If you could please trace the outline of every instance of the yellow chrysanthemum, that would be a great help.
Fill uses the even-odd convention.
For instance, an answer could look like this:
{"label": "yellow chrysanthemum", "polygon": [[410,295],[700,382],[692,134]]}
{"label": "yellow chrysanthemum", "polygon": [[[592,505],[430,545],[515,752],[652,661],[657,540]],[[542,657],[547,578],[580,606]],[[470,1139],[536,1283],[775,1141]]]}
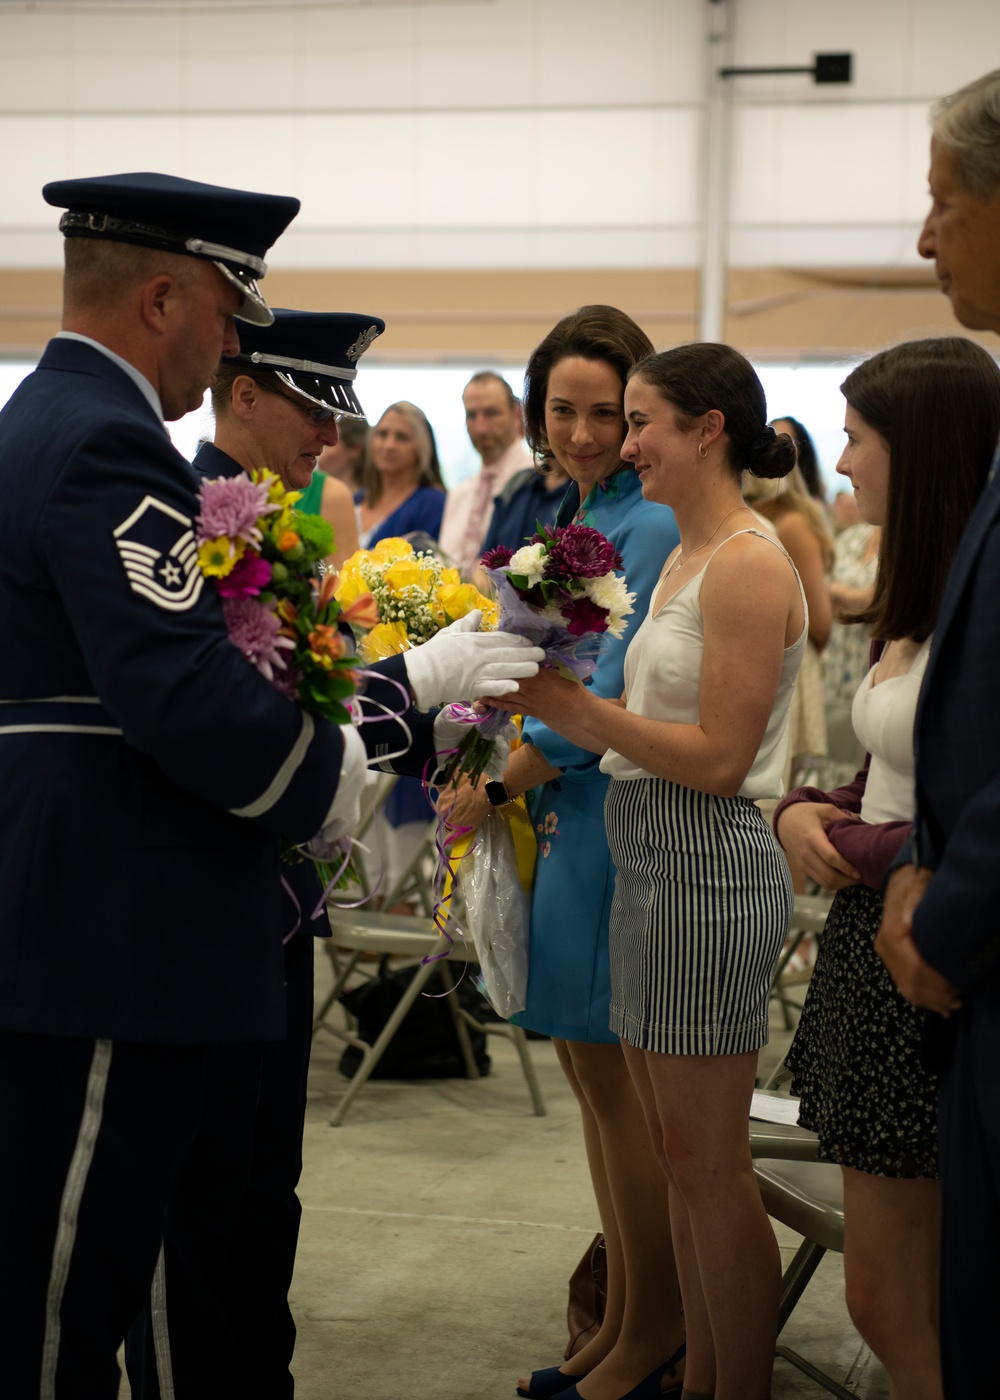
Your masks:
{"label": "yellow chrysanthemum", "polygon": [[488,601],[471,583],[450,583],[442,586],[437,592],[436,600],[449,623],[465,616],[475,608],[483,608],[488,605]]}
{"label": "yellow chrysanthemum", "polygon": [[363,663],[368,664],[409,649],[409,641],[405,625],[398,622],[377,624],[358,644],[358,653]]}
{"label": "yellow chrysanthemum", "polygon": [[412,556],[414,552],[413,547],[410,542],[400,537],[391,537],[378,542],[368,554],[374,563],[381,564],[389,562],[395,559]]}
{"label": "yellow chrysanthemum", "polygon": [[384,573],[383,582],[395,593],[401,593],[405,588],[416,587],[426,592],[433,586],[435,579],[434,571],[418,562],[413,558],[402,558],[395,561]]}
{"label": "yellow chrysanthemum", "polygon": [[346,608],[370,592],[369,586],[359,569],[350,567],[350,560],[341,569],[338,584],[334,595],[339,603]]}
{"label": "yellow chrysanthemum", "polygon": [[225,536],[205,541],[199,548],[198,553],[199,564],[203,574],[209,577],[221,578],[229,574],[245,551],[245,542],[240,539],[232,540]]}
{"label": "yellow chrysanthemum", "polygon": [[341,582],[348,573],[359,572],[362,564],[369,559],[370,555],[369,551],[363,549],[359,549],[346,559],[340,570]]}

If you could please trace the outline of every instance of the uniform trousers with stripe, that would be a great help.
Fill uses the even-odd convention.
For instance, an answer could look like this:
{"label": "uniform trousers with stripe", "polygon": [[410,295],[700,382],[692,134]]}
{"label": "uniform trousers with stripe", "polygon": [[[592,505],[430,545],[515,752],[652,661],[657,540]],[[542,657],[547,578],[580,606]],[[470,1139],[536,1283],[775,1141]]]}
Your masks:
{"label": "uniform trousers with stripe", "polygon": [[794,898],[787,863],[755,803],[743,797],[723,798],[655,778],[611,781],[605,811],[609,844],[618,875],[610,917],[611,1029],[632,1046],[663,1053],[694,1055],[746,1053],[760,1048],[768,1039],[768,999],[774,970],[790,921]]}
{"label": "uniform trousers with stripe", "polygon": [[208,1106],[210,1047],[170,1046],[1,1033],[0,1048],[0,1394],[22,1400],[113,1400],[119,1393],[120,1372],[116,1356],[127,1329],[148,1296],[161,1247],[166,1206]]}
{"label": "uniform trousers with stripe", "polygon": [[182,1169],[166,1215],[163,1256],[150,1301],[127,1335],[126,1359],[133,1400],[218,1400],[231,1395],[244,1400],[288,1400],[295,1390],[289,1368],[295,1343],[295,1327],[287,1298],[294,1266],[301,1210],[296,1191],[302,1164],[302,1143],[313,1014],[313,935],[300,931],[285,946],[287,1037],[282,1043],[217,1047],[207,1063],[213,1111],[204,1119]]}

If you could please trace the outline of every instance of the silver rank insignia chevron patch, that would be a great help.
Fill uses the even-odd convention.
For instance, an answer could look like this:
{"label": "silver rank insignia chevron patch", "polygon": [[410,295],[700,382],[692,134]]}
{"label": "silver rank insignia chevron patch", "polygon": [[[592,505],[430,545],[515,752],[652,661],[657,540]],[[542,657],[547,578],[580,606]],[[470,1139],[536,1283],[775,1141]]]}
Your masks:
{"label": "silver rank insignia chevron patch", "polygon": [[198,599],[205,580],[197,562],[197,548],[190,518],[147,494],[130,516],[112,532],[132,589],[160,607],[172,611],[183,611],[192,607]]}

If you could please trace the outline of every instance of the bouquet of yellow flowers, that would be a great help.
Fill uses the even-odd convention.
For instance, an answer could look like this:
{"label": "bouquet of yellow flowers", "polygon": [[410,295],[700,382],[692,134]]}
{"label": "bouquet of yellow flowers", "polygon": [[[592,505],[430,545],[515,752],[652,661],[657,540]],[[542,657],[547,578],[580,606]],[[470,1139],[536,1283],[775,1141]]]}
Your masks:
{"label": "bouquet of yellow flowers", "polygon": [[463,583],[457,569],[446,567],[438,556],[429,551],[419,551],[405,538],[386,538],[369,550],[358,550],[344,562],[334,596],[356,631],[364,633],[358,643],[358,656],[365,665],[425,643],[441,629],[479,607],[483,611],[482,630],[494,630],[497,617],[496,605],[471,584]]}

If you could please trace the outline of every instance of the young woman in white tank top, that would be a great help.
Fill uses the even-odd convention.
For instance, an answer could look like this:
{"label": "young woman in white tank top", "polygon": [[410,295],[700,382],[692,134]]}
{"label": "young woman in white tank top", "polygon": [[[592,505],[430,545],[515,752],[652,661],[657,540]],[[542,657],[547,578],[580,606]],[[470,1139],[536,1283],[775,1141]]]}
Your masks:
{"label": "young woman in white tank top", "polygon": [[[767,991],[792,908],[788,869],[753,799],[780,795],[789,696],[806,634],[806,611],[798,578],[782,548],[763,534],[741,498],[742,471],[780,477],[794,466],[794,444],[767,427],[765,395],[749,362],[726,345],[697,344],[650,356],[633,370],[624,399],[630,429],[622,453],[639,474],[645,497],[673,507],[682,543],[668,559],[646,619],[629,646],[625,695],[610,702],[545,670],[510,698],[511,708],[535,715],[580,745],[605,754],[603,766],[613,777],[605,810],[609,840],[618,873],[612,916],[612,1029],[618,1034],[643,1106],[653,1145],[668,1179],[688,1346],[683,1396],[762,1400],[770,1394],[780,1269],[777,1246],[755,1185],[746,1127],[759,1047],[767,1040]],[[584,1380],[565,1400],[621,1400],[621,1395],[599,1393]],[[628,1400],[658,1396],[659,1382],[628,1391]]]}
{"label": "young woman in white tank top", "polygon": [[803,1125],[817,1132],[821,1157],[840,1164],[844,1175],[845,1277],[848,1306],[858,1330],[888,1370],[891,1393],[912,1400],[940,1400],[942,1389],[938,1312],[940,1201],[937,1161],[937,1082],[924,1063],[922,1044],[927,1016],[900,997],[875,951],[885,876],[909,835],[914,806],[913,730],[921,679],[928,660],[941,592],[961,531],[984,484],[1000,426],[1000,373],[986,350],[965,339],[950,337],[902,344],[868,359],[844,380],[846,445],[837,470],[850,479],[863,519],[883,528],[874,599],[858,620],[886,644],[853,699],[852,724],[871,761],[852,783],[827,794],[814,788],[797,789],[776,809],[774,826],[782,843],[819,885],[838,892],[828,915],[802,1017],[787,1059]]}

